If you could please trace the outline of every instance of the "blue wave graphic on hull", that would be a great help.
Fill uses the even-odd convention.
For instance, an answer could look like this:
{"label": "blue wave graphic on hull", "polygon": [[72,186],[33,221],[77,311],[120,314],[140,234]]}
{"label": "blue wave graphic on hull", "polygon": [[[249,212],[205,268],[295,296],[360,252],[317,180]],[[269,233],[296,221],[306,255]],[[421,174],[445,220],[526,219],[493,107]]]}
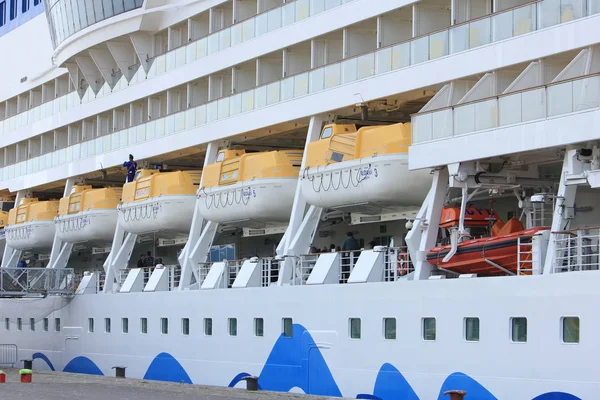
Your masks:
{"label": "blue wave graphic on hull", "polygon": [[438,400],[447,400],[449,396],[445,396],[444,392],[451,390],[465,390],[469,399],[486,400],[497,400],[497,398],[493,395],[478,382],[464,373],[456,372],[447,377],[443,383],[438,396]]}
{"label": "blue wave graphic on hull", "polygon": [[192,382],[188,374],[178,361],[171,355],[163,352],[156,356],[150,365],[143,379],[151,380],[175,382],[179,383],[181,382],[191,384]]}
{"label": "blue wave graphic on hull", "polygon": [[41,360],[45,362],[50,369],[51,371],[55,371],[55,369],[52,363],[46,355],[42,353],[38,352],[37,352],[32,355],[32,360],[40,359]]}
{"label": "blue wave graphic on hull", "polygon": [[392,365],[386,362],[380,369],[377,375],[373,391],[374,396],[383,400],[403,399],[404,400],[419,400],[419,398],[402,374]]}
{"label": "blue wave graphic on hull", "polygon": [[100,369],[93,361],[88,358],[83,356],[79,356],[74,358],[67,364],[63,370],[63,372],[77,373],[95,375],[104,375]]}
{"label": "blue wave graphic on hull", "polygon": [[341,397],[341,393],[319,349],[309,332],[302,326],[294,323],[291,337],[280,336],[273,347],[260,374],[259,385],[264,390],[288,392],[293,388],[297,387],[310,394],[334,397]]}
{"label": "blue wave graphic on hull", "polygon": [[582,400],[580,398],[570,394],[562,392],[550,392],[538,396],[533,399],[534,400]]}

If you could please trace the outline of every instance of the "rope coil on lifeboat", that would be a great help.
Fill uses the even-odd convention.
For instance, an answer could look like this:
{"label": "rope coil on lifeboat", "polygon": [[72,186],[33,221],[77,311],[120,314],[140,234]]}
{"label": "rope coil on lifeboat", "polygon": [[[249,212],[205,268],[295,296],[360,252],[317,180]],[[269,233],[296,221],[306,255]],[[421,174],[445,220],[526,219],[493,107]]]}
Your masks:
{"label": "rope coil on lifeboat", "polygon": [[[367,167],[357,167],[355,175],[352,171],[352,167],[340,170],[338,175],[337,186],[333,176],[335,172],[322,172],[319,174],[319,167],[316,167],[316,172],[311,176],[308,175],[309,166],[304,169],[302,179],[308,179],[312,184],[313,191],[316,193],[325,192],[332,190],[336,191],[341,188],[346,189],[352,187],[356,188],[372,174],[372,165],[370,162]],[[329,180],[328,184],[325,184],[324,176],[329,176]],[[348,176],[347,181],[344,183],[344,175]],[[316,178],[320,178],[316,187],[315,184]]]}
{"label": "rope coil on lifeboat", "polygon": [[204,187],[199,189],[197,195],[197,200],[204,196],[204,200],[206,209],[211,209],[214,205],[214,209],[224,208],[230,206],[242,204],[245,206],[249,203],[251,197],[252,191],[250,186],[246,188],[243,187],[218,193],[207,193]]}
{"label": "rope coil on lifeboat", "polygon": [[24,240],[29,239],[33,230],[34,229],[30,226],[26,226],[28,227],[15,227],[7,229],[5,229],[6,234],[6,238],[9,240]]}
{"label": "rope coil on lifeboat", "polygon": [[135,222],[148,219],[156,219],[158,213],[162,211],[162,206],[159,202],[149,203],[150,204],[136,205],[128,206],[127,208],[123,207],[123,204],[119,204],[117,208],[123,215],[124,222]]}
{"label": "rope coil on lifeboat", "polygon": [[55,219],[56,224],[58,228],[61,233],[76,232],[81,230],[85,228],[90,222],[89,217],[85,216],[75,216],[70,218],[68,217],[63,218],[57,217]]}

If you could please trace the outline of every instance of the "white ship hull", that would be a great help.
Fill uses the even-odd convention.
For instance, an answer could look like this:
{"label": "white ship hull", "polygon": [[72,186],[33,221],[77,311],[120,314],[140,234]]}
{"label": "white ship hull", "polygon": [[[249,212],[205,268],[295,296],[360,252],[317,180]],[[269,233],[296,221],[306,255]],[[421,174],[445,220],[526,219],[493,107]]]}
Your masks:
{"label": "white ship hull", "polygon": [[16,250],[27,250],[44,254],[49,252],[52,247],[55,231],[55,226],[54,221],[33,221],[5,227],[6,239],[6,245]]}
{"label": "white ship hull", "polygon": [[167,195],[136,202],[122,203],[118,208],[118,221],[120,225],[125,231],[136,234],[140,234],[152,232],[175,233],[189,233],[193,214],[196,197],[193,195]]}
{"label": "white ship hull", "polygon": [[408,171],[408,154],[392,154],[371,157],[332,164],[326,166],[311,168],[302,174],[302,194],[311,205],[327,208],[369,203],[385,207],[400,206],[412,206],[421,204],[431,186],[431,177],[428,170]]}
{"label": "white ship hull", "polygon": [[[600,301],[600,271],[592,271],[540,276],[361,284],[118,294],[79,295],[63,308],[69,301],[49,298],[44,301],[0,300],[0,316],[14,321],[40,315],[40,310],[55,311],[49,314],[50,332],[44,332],[40,317],[33,332],[27,326],[18,332],[14,326],[2,332],[4,342],[19,345],[19,359],[34,358],[34,369],[49,369],[45,357],[56,370],[114,375],[113,365],[125,365],[128,377],[227,386],[241,373],[260,376],[259,383],[264,390],[295,391],[353,398],[362,393],[380,395],[384,400],[407,399],[444,399],[439,390],[464,389],[475,399],[496,399],[527,400],[549,392],[565,392],[583,399],[595,399],[600,388],[595,332],[600,328],[596,316]],[[576,345],[563,344],[560,338],[560,321],[563,316],[578,316],[581,320],[581,342]],[[509,321],[513,317],[528,318],[529,332],[525,343],[511,342]],[[465,317],[479,317],[481,322],[480,342],[464,341],[464,321]],[[437,322],[436,341],[422,341],[422,317],[435,317]],[[396,340],[383,339],[383,318],[397,319]],[[361,339],[349,338],[349,318],[361,318]],[[282,337],[282,317],[293,318],[293,338]],[[255,337],[254,320],[257,316],[264,319],[264,337]],[[228,334],[228,318],[237,318],[237,337]],[[212,335],[204,335],[204,318],[212,318]],[[189,318],[189,335],[182,335],[182,318]],[[168,316],[168,334],[161,333],[161,320]],[[148,333],[141,333],[140,318],[147,318]],[[105,318],[111,318],[112,332],[105,333]],[[128,318],[128,333],[122,333],[122,318]],[[54,318],[60,318],[61,331],[55,331]],[[89,332],[89,318],[94,318],[94,332]],[[402,306],[414,303],[417,298],[420,307]],[[190,308],[189,304],[202,304],[201,308]],[[545,397],[564,399],[572,397]]]}
{"label": "white ship hull", "polygon": [[297,181],[297,178],[280,178],[278,179],[263,179],[238,183],[230,186],[208,188],[199,191],[199,213],[204,219],[219,223],[228,223],[236,221],[252,221],[266,224],[271,223],[286,223],[289,219],[293,203]]}
{"label": "white ship hull", "polygon": [[108,210],[89,210],[70,215],[63,216],[59,216],[55,219],[56,227],[56,235],[61,240],[68,243],[73,243],[88,242],[100,244],[110,244],[113,240],[115,228],[117,223],[117,210]]}

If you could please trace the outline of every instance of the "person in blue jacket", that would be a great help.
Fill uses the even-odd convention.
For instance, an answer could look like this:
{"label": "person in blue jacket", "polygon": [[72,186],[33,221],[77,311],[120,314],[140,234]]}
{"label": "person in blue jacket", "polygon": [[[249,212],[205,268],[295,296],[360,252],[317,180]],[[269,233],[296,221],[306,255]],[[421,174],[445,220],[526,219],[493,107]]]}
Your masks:
{"label": "person in blue jacket", "polygon": [[137,163],[134,159],[133,155],[129,153],[129,161],[126,161],[123,165],[123,167],[127,168],[127,176],[126,183],[131,182],[133,181],[136,173],[137,167]]}

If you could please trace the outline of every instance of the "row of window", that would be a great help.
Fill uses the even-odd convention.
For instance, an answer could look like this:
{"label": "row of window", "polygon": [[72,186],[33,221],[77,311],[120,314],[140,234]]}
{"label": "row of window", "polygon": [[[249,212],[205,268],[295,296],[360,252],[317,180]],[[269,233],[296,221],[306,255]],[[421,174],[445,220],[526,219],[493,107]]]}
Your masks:
{"label": "row of window", "polygon": [[[18,8],[17,4],[17,0],[9,0],[9,12],[7,16],[7,2],[5,1],[0,2],[0,27],[4,26],[8,20],[13,21],[17,16],[17,12]],[[24,13],[28,11],[30,7],[30,1],[33,1],[33,5],[36,6],[40,4],[42,0],[21,0],[21,13]]]}
{"label": "row of window", "polygon": [[[579,317],[561,317],[561,339],[563,343],[579,343],[580,322]],[[527,342],[527,317],[511,317],[510,322],[510,337],[513,342],[522,343]],[[476,317],[465,317],[463,325],[464,339],[469,342],[478,342],[480,338],[480,319]],[[426,316],[422,321],[422,339],[426,341],[435,341],[437,337],[436,318]],[[383,318],[383,334],[385,340],[396,340],[396,318]],[[362,333],[361,318],[349,318],[349,335],[351,339],[361,339]],[[282,318],[282,332],[285,337],[292,337],[293,318]],[[254,318],[254,335],[258,337],[264,336],[264,318]],[[237,318],[227,318],[227,328],[230,336],[237,336],[238,323]],[[203,323],[204,336],[213,336],[213,318],[204,318]],[[181,318],[181,334],[190,335],[190,318]],[[169,334],[169,318],[160,318],[160,330],[162,334]],[[148,333],[148,319],[144,317],[140,319],[140,331],[143,335]],[[129,333],[129,318],[121,318],[121,333]],[[95,333],[95,318],[88,318],[88,333]],[[111,318],[104,318],[104,333],[111,333]],[[49,318],[43,318],[42,323],[44,332],[49,330]],[[60,318],[54,318],[54,329],[58,332],[61,326]],[[31,331],[35,331],[35,318],[30,318],[29,325]],[[17,318],[17,330],[21,331],[23,327],[22,318]],[[5,329],[10,331],[10,319],[5,317]]]}

